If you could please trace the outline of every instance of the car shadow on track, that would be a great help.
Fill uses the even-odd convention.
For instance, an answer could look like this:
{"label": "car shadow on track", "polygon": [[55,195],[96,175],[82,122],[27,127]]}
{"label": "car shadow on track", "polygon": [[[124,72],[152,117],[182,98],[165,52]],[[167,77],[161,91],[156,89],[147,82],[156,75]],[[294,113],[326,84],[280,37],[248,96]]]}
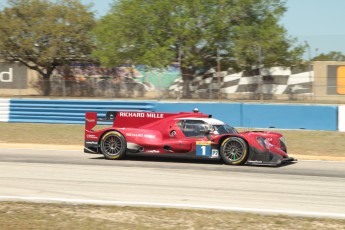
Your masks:
{"label": "car shadow on track", "polygon": [[[182,163],[187,163],[206,164],[213,164],[220,165],[225,164],[221,161],[223,160],[215,159],[190,159],[174,157],[162,157],[142,156],[126,156],[125,158],[120,160],[121,161],[132,161],[155,162],[163,162]],[[91,159],[95,159],[106,160],[105,157],[101,156],[97,157],[89,158]]]}
{"label": "car shadow on track", "polygon": [[[126,156],[125,158],[120,160],[121,161],[134,162],[138,161],[141,162],[149,162],[180,163],[190,164],[219,165],[227,165],[220,159],[191,159],[175,157],[167,157],[141,156]],[[230,165],[233,167],[254,167],[273,168],[279,168],[288,166],[296,163],[298,162],[286,162],[277,166],[263,165]],[[89,159],[100,160],[106,160],[104,156],[100,156],[98,157],[93,157]],[[113,160],[108,160],[111,161]],[[114,160],[117,161],[119,160]]]}

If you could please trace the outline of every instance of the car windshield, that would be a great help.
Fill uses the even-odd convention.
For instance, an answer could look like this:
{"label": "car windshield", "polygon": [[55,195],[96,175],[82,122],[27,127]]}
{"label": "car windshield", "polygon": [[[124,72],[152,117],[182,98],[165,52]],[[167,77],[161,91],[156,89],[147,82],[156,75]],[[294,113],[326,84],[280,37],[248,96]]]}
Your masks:
{"label": "car windshield", "polygon": [[236,134],[238,133],[236,129],[231,126],[220,121],[214,120],[206,122],[202,120],[182,120],[177,123],[178,127],[179,126],[186,137],[204,137],[208,132],[209,130],[212,133],[216,135],[227,134]]}
{"label": "car windshield", "polygon": [[225,125],[213,125],[215,135],[216,134],[226,134],[230,133],[232,134],[236,134],[239,132],[234,128],[232,127],[227,124],[223,124]]}

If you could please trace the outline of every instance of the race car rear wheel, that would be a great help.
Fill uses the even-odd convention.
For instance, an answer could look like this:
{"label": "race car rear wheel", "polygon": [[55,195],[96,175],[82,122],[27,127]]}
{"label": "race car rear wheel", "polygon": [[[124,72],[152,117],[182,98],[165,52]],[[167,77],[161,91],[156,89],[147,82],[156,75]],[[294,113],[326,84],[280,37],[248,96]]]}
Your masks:
{"label": "race car rear wheel", "polygon": [[240,165],[245,163],[247,159],[248,155],[248,147],[246,142],[242,139],[238,137],[229,137],[223,141],[221,145],[220,152],[222,158],[226,164],[235,165]]}
{"label": "race car rear wheel", "polygon": [[108,132],[102,137],[100,145],[101,151],[105,158],[108,159],[114,160],[123,158],[125,156],[127,145],[126,141],[122,134],[116,131],[112,131]]}

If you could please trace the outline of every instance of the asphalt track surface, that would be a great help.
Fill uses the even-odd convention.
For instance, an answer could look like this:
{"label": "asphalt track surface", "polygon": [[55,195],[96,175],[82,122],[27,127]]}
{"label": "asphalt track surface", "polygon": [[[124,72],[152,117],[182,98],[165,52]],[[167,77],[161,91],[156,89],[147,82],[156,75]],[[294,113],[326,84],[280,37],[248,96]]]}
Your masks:
{"label": "asphalt track surface", "polygon": [[81,151],[0,148],[0,200],[6,200],[44,202],[58,202],[115,205],[188,208],[252,212],[306,216],[345,218],[345,162],[327,161],[304,161],[279,167],[233,166],[225,165],[218,161],[199,161],[191,160],[133,157],[118,161],[105,160],[101,155],[86,154]]}

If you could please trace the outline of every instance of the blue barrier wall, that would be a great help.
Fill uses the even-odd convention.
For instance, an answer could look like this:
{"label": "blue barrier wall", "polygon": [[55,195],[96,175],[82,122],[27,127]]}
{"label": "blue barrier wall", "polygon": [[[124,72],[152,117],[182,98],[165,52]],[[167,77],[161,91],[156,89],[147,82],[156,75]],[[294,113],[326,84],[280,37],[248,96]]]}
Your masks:
{"label": "blue barrier wall", "polygon": [[105,116],[106,111],[119,110],[144,111],[155,111],[155,102],[151,101],[130,101],[96,100],[60,100],[38,99],[10,99],[10,105],[9,122],[57,123],[74,124],[81,124],[85,123],[85,112],[89,111],[92,112],[97,112],[101,116]]}
{"label": "blue barrier wall", "polygon": [[286,104],[282,105],[268,104],[243,104],[243,126],[246,127],[277,128],[282,129],[297,129],[320,130],[337,130],[337,106],[302,105],[290,105]]}
{"label": "blue barrier wall", "polygon": [[211,114],[216,118],[237,127],[268,128],[289,129],[328,130],[338,130],[338,106],[306,105],[277,104],[229,103],[174,102],[174,103],[165,102],[149,101],[128,101],[106,100],[60,100],[38,99],[9,99],[9,113],[8,115],[0,113],[0,120],[6,115],[9,122],[26,122],[49,123],[82,124],[85,122],[85,112],[90,111],[97,112],[100,116],[104,116],[107,111],[121,110],[142,111],[151,111],[170,112],[191,111],[197,107],[202,113]]}
{"label": "blue barrier wall", "polygon": [[305,105],[277,104],[269,104],[219,103],[160,103],[156,105],[157,111],[167,112],[190,111],[195,107],[199,108],[200,112],[211,114],[215,117],[233,126],[238,127],[267,128],[290,129],[326,130],[337,130],[338,112],[338,106]]}

